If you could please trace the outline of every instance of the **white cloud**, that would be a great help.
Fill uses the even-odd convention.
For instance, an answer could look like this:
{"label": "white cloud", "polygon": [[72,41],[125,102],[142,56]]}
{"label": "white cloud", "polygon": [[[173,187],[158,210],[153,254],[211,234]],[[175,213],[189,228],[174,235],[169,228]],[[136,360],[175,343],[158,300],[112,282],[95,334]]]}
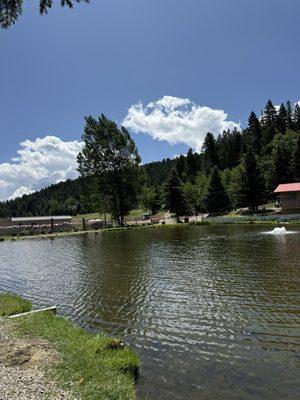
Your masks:
{"label": "white cloud", "polygon": [[53,183],[63,181],[69,178],[74,179],[79,175],[76,170],[77,166],[76,158],[83,145],[81,142],[75,141],[66,142],[55,136],[47,136],[43,138],[38,138],[34,141],[26,140],[20,143],[20,148],[17,152],[17,156],[12,159],[10,163],[0,163],[0,199],[5,200],[5,199],[14,198],[27,194],[45,187]]}
{"label": "white cloud", "polygon": [[227,119],[228,115],[223,110],[215,109],[205,106],[198,105],[188,99],[179,98],[170,96],[164,96],[164,97],[145,106],[140,102],[130,107],[126,116],[123,122],[124,126],[136,133],[144,133],[149,135],[154,139],[162,141],[166,141],[171,144],[183,143],[198,151],[200,150],[205,136],[209,131],[215,134],[223,133],[223,130],[232,129],[235,127],[240,128],[239,124]]}
{"label": "white cloud", "polygon": [[29,188],[25,186],[20,186],[22,187],[17,188],[9,198],[9,200],[15,199],[16,198],[21,197],[26,194],[27,195],[33,193],[34,191]]}

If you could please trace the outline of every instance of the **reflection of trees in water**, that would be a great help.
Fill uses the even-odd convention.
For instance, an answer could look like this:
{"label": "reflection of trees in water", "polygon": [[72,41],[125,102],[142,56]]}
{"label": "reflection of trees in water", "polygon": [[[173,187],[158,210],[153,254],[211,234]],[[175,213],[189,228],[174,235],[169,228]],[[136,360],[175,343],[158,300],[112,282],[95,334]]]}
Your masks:
{"label": "reflection of trees in water", "polygon": [[147,241],[144,235],[140,235],[134,232],[109,232],[87,237],[80,242],[82,258],[81,262],[83,265],[81,280],[80,297],[78,307],[84,311],[92,319],[98,320],[104,323],[120,325],[125,327],[136,322],[139,318],[139,313],[142,312],[142,305],[148,289],[147,281],[148,277],[147,267],[148,263],[147,250]]}
{"label": "reflection of trees in water", "polygon": [[[145,320],[149,319],[155,311],[155,301],[164,287],[163,281],[158,278],[159,271],[164,270],[167,262],[172,262],[172,258],[185,257],[188,243],[192,240],[193,234],[188,230],[180,228],[176,229],[167,227],[166,228],[150,229],[131,231],[100,233],[94,236],[89,235],[84,237],[79,241],[80,251],[80,285],[76,307],[77,312],[88,318],[88,326],[99,323],[113,328],[127,329],[128,325],[136,324],[140,328],[145,327]],[[172,266],[169,265],[165,274],[172,273]]]}

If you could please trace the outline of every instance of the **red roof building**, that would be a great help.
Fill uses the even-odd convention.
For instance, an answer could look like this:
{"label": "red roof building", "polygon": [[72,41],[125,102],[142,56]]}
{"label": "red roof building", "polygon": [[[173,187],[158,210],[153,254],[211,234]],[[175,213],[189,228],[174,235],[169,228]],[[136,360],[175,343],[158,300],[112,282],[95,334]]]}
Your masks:
{"label": "red roof building", "polygon": [[298,183],[293,183],[281,184],[275,189],[274,193],[278,193],[293,192],[299,192],[300,190],[300,182],[296,182]]}
{"label": "red roof building", "polygon": [[285,212],[300,212],[300,182],[295,182],[297,183],[291,183],[281,184],[275,189],[274,193],[280,194],[282,211]]}

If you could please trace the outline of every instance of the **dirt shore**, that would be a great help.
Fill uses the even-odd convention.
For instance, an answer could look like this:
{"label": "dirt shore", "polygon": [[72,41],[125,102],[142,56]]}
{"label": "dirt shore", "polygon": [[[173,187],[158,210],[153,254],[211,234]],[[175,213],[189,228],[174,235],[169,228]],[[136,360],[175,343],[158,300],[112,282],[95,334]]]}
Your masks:
{"label": "dirt shore", "polygon": [[12,323],[5,319],[0,319],[0,400],[75,400],[70,393],[59,388],[46,376],[44,371],[45,367],[54,362],[59,362],[59,357],[57,353],[53,348],[46,340],[26,338],[18,339],[13,337],[11,333],[12,329]]}

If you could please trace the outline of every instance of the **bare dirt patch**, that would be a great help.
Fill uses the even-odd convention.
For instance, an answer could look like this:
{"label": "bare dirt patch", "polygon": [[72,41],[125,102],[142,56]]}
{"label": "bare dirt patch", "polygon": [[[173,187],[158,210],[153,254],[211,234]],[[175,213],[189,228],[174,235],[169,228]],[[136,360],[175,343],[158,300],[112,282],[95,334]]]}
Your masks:
{"label": "bare dirt patch", "polygon": [[14,366],[18,366],[22,368],[37,368],[45,366],[50,364],[59,360],[58,354],[57,353],[46,340],[38,339],[14,339],[12,340],[6,340],[0,341],[0,363],[6,366],[10,367]]}
{"label": "bare dirt patch", "polygon": [[13,338],[13,324],[9,321],[0,319],[0,400],[75,400],[73,396],[68,392],[58,388],[56,384],[48,379],[44,373],[44,368],[54,363],[59,362],[59,356],[57,352],[47,340],[27,338]]}

